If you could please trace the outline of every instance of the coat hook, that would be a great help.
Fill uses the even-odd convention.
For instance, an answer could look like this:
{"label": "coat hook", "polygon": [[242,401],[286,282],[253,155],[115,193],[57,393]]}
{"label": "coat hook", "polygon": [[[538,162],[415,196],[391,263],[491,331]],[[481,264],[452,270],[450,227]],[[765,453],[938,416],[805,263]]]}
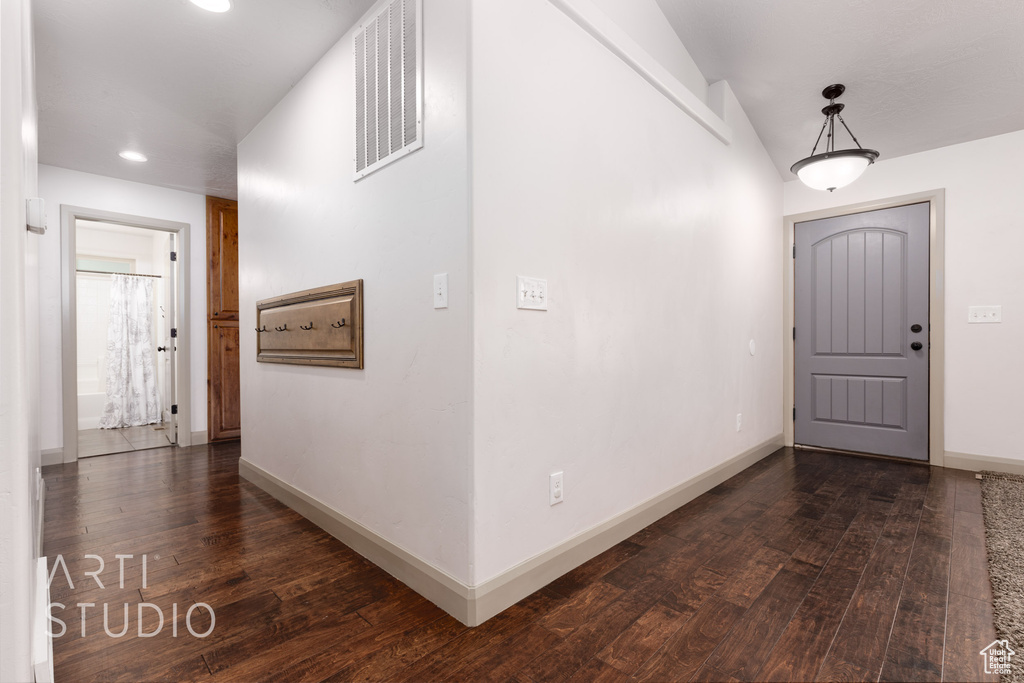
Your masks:
{"label": "coat hook", "polygon": [[255,331],[259,333],[262,332],[266,332],[268,331],[265,324],[264,324],[261,329],[260,327],[255,328]]}
{"label": "coat hook", "polygon": [[312,330],[313,328],[313,323],[311,322],[310,321],[309,326],[304,326],[300,325],[300,328],[304,330]]}
{"label": "coat hook", "polygon": [[286,322],[283,326],[279,327],[275,327],[275,330],[280,332],[287,331],[287,324]]}
{"label": "coat hook", "polygon": [[339,324],[332,323],[331,326],[334,328],[340,329],[340,328],[344,327],[346,323],[344,318],[342,318]]}

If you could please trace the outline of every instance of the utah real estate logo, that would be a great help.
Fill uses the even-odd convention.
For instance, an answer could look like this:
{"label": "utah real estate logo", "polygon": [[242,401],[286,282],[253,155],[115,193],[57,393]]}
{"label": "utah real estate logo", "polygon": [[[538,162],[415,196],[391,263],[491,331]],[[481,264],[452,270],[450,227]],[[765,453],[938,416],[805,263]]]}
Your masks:
{"label": "utah real estate logo", "polygon": [[986,674],[1010,675],[1012,666],[1011,663],[1011,658],[1015,653],[1010,647],[1007,639],[996,640],[980,651],[980,653],[984,658],[984,669]]}

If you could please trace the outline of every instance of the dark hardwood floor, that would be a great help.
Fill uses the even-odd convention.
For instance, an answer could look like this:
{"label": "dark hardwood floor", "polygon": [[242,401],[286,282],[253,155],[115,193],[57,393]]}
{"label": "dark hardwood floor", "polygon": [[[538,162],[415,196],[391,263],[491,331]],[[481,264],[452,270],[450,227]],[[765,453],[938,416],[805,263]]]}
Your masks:
{"label": "dark hardwood floor", "polygon": [[[46,468],[45,551],[53,567],[59,554],[67,565],[74,590],[57,564],[50,595],[67,631],[53,642],[57,682],[122,680],[413,681],[811,681],[815,680],[950,681],[998,680],[983,673],[980,650],[994,639],[978,482],[970,473],[837,455],[781,450],[472,630],[463,625],[237,475],[238,443],[104,456]],[[211,626],[210,614],[195,603],[210,604],[216,619],[209,637],[197,638]]]}

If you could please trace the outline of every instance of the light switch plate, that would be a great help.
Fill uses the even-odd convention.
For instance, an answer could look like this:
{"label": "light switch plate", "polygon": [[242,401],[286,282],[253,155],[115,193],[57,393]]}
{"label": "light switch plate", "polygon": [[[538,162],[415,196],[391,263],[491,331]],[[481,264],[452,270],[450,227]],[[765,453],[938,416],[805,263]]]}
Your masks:
{"label": "light switch plate", "polygon": [[968,323],[1001,323],[1001,305],[993,306],[969,306]]}
{"label": "light switch plate", "polygon": [[448,307],[448,278],[447,273],[434,274],[433,295],[434,309],[443,309]]}
{"label": "light switch plate", "polygon": [[519,275],[517,278],[517,308],[521,309],[538,310],[548,310],[548,297],[547,280]]}

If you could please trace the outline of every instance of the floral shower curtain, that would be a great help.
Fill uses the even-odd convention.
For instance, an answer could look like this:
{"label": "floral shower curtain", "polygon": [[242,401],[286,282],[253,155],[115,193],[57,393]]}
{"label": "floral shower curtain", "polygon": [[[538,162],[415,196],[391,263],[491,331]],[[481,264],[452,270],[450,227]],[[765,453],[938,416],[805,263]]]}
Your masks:
{"label": "floral shower curtain", "polygon": [[152,278],[113,274],[110,297],[110,310],[107,345],[106,403],[99,427],[109,429],[151,424],[161,422],[161,405],[155,366],[155,351],[153,339],[154,282]]}

